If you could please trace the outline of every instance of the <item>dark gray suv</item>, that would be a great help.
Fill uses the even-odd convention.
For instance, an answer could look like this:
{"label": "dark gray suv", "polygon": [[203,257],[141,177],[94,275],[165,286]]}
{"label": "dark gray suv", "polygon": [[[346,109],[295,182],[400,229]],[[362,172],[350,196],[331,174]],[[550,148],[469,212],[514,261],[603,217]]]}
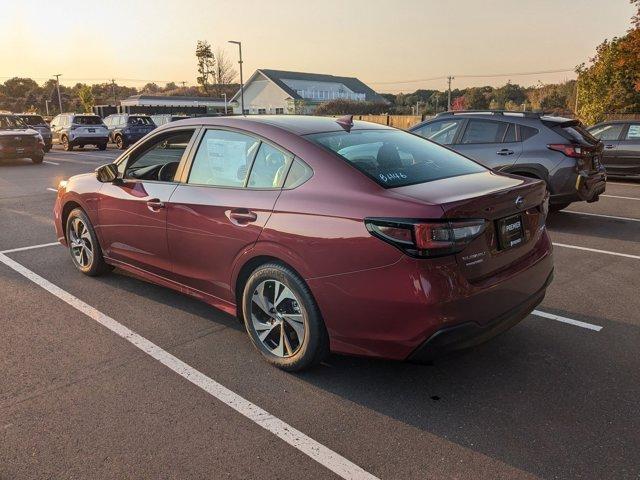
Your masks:
{"label": "dark gray suv", "polygon": [[546,182],[550,195],[550,208],[556,212],[577,201],[596,202],[606,186],[606,175],[602,162],[603,143],[591,135],[578,120],[550,116],[529,112],[485,111],[445,112],[414,126],[410,131],[465,155],[494,170],[540,179]]}

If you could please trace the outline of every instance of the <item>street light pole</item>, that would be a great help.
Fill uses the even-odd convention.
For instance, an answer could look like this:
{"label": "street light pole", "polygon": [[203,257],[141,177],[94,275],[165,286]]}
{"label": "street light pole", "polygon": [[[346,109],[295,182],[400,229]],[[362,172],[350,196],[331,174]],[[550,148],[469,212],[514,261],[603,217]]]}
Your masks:
{"label": "street light pole", "polygon": [[451,84],[452,80],[456,77],[450,76],[447,77],[448,87],[448,96],[447,107],[447,111],[451,111]]}
{"label": "street light pole", "polygon": [[227,97],[226,93],[223,93],[224,101],[224,114],[227,115]]}
{"label": "street light pole", "polygon": [[48,116],[50,115],[49,112],[49,106],[50,100],[46,99],[45,98],[46,115]]}
{"label": "street light pole", "polygon": [[54,77],[56,77],[57,94],[58,96],[60,113],[62,113],[62,105],[60,93],[59,76],[60,78],[61,74],[55,74]]}
{"label": "street light pole", "polygon": [[241,92],[240,90],[241,96],[241,108],[242,114],[243,116],[245,111],[244,106],[244,97],[243,70],[243,66],[242,53],[241,42],[239,41],[230,41],[227,43],[237,44],[239,49],[239,68],[240,72]]}

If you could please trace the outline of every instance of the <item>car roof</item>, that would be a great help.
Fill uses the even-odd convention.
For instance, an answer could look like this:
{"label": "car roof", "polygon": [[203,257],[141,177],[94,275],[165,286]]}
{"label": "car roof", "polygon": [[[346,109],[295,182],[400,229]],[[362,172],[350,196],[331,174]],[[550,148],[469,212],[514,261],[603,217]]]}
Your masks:
{"label": "car roof", "polygon": [[540,122],[547,122],[547,124],[561,124],[575,122],[576,120],[564,117],[548,115],[532,112],[488,111],[462,111],[458,112],[446,112],[425,120],[409,128],[412,131],[421,126],[432,123],[436,121],[444,121],[456,118],[468,118],[497,121],[502,122],[510,122],[525,125],[535,126],[540,124]]}
{"label": "car roof", "polygon": [[[180,120],[167,124],[167,128],[183,125],[204,126],[208,125],[215,126],[243,127],[250,129],[251,125],[266,124],[297,135],[305,135],[309,134],[345,130],[342,126],[336,122],[339,118],[315,116],[293,115],[262,115],[258,116],[197,117]],[[392,128],[384,125],[361,121],[354,121],[351,130],[363,130],[367,129],[392,130]]]}

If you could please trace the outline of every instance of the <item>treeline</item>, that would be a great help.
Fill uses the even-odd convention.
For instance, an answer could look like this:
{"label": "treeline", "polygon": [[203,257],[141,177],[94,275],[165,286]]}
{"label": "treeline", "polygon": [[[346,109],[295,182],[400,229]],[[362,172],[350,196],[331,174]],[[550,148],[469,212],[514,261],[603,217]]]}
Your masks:
{"label": "treeline", "polygon": [[[148,83],[140,89],[106,82],[90,85],[83,83],[78,83],[71,87],[60,84],[60,96],[63,111],[88,112],[95,105],[114,104],[132,95],[143,94],[173,96],[209,96],[219,98],[225,93],[229,100],[239,89],[239,84],[216,85],[204,93],[201,87],[189,86],[178,86],[174,81],[161,86],[154,83]],[[0,110],[15,112],[32,112],[46,115],[48,105],[50,116],[59,113],[59,105],[56,85],[56,81],[52,79],[41,85],[31,78],[14,77],[0,84]]]}

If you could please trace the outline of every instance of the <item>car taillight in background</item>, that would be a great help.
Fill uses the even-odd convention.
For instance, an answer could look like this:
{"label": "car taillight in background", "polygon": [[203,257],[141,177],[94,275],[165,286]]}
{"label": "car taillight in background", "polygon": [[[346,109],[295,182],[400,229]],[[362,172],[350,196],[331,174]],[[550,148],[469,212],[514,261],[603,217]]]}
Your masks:
{"label": "car taillight in background", "polygon": [[470,242],[484,231],[486,224],[485,220],[479,219],[460,221],[416,221],[407,219],[369,218],[364,220],[368,232],[382,240],[395,246],[411,256],[425,258],[437,257],[456,253],[462,251]]}

